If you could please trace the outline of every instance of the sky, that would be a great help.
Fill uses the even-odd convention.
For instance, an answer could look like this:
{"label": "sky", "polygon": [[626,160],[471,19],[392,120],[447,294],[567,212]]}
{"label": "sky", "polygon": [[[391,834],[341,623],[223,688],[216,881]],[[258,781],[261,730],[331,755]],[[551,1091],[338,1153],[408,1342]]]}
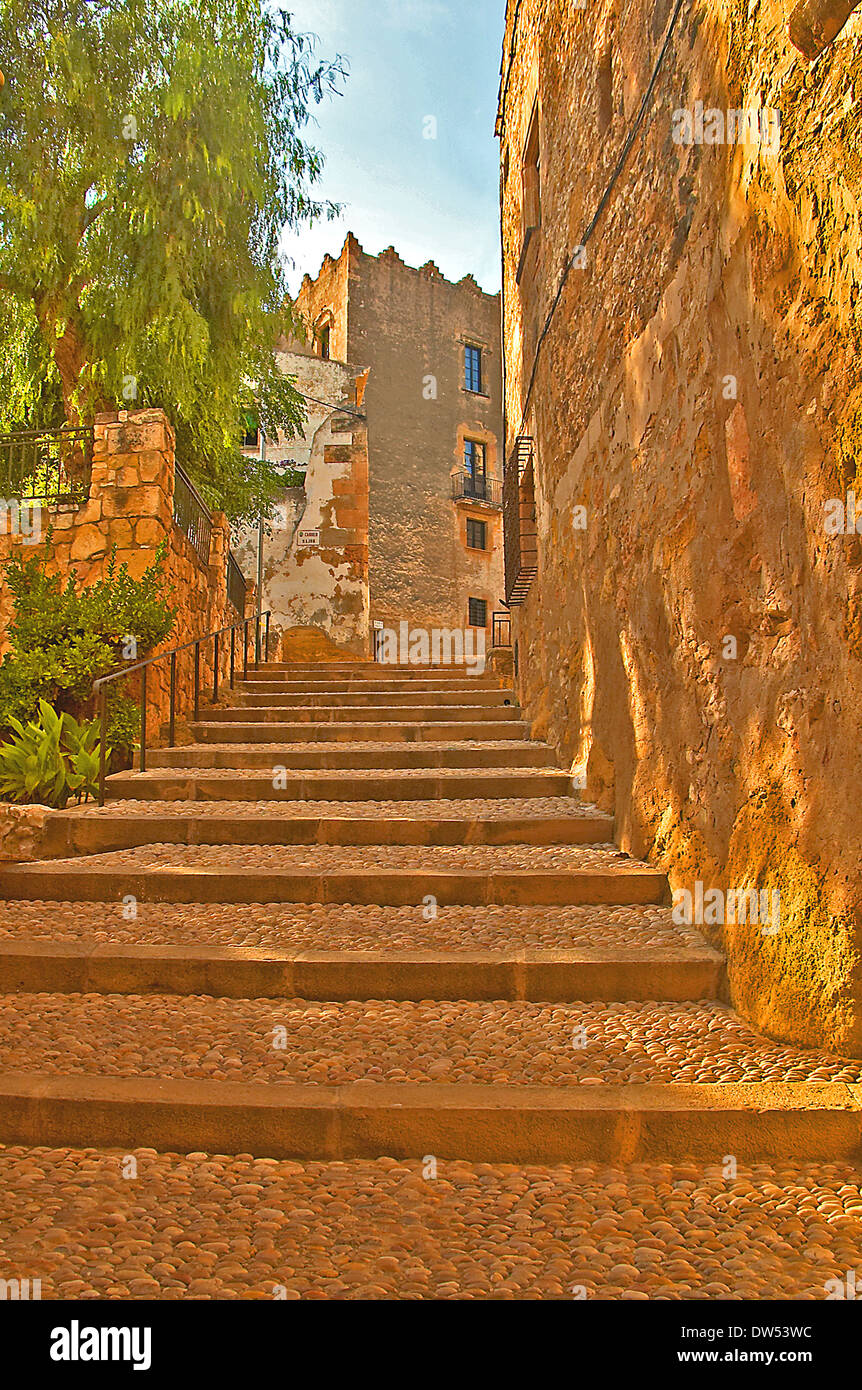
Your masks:
{"label": "sky", "polygon": [[326,252],[337,256],[350,229],[367,252],[375,255],[391,244],[407,264],[419,266],[432,259],[450,281],[471,273],[485,291],[495,294],[500,288],[498,189],[498,146],[494,129],[506,0],[298,0],[285,0],[296,29],[319,35],[318,57],[344,56],[351,68],[341,94],[313,107],[315,122],[306,128],[306,139],[325,154],[325,168],[315,195],[346,205],[340,218],[284,237],[282,250],[288,260],[290,288],[295,294],[305,272],[315,276]]}

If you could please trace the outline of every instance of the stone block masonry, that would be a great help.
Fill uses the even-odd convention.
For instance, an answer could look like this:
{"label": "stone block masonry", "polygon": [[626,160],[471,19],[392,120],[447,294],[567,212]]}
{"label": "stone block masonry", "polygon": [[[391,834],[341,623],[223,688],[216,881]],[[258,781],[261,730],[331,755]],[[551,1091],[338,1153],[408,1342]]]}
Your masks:
{"label": "stone block masonry", "polygon": [[[538,343],[564,267],[598,207],[646,89],[671,16],[672,4],[599,2],[579,11],[564,0],[525,0],[509,4],[500,110],[508,442],[522,433],[534,438],[538,573],[514,621],[521,698],[534,729],[586,776],[586,794],[605,808],[615,803],[620,846],[666,869],[673,887],[780,891],[782,929],[770,936],[747,923],[707,925],[706,932],[726,950],[732,1000],[752,1021],[782,1039],[862,1052],[862,1009],[858,710],[862,701],[862,540],[855,526],[830,535],[824,523],[828,502],[857,489],[862,417],[862,346],[858,308],[862,278],[862,182],[857,105],[862,82],[862,17],[857,13],[811,69],[787,37],[788,5],[692,0],[683,6],[640,136],[577,266],[572,269],[539,356],[530,402],[527,395]],[[771,110],[780,114],[780,142],[675,143],[672,116],[701,102],[710,111]]]}
{"label": "stone block masonry", "polygon": [[[138,578],[154,563],[160,545],[166,543],[165,587],[169,603],[177,609],[173,630],[160,649],[165,651],[235,621],[238,617],[226,596],[226,568],[230,537],[227,519],[221,512],[213,515],[209,563],[205,565],[183,531],[174,522],[175,444],[173,430],[161,409],[151,409],[98,415],[95,422],[91,483],[87,500],[80,508],[43,508],[42,533],[51,528],[46,570],[65,579],[72,574],[82,588],[104,578],[114,547],[118,566],[125,563],[132,578]],[[169,716],[170,663],[164,660],[149,669],[147,681],[148,736],[156,735]],[[193,662],[188,653],[177,660],[177,708],[188,713],[193,704]],[[0,564],[21,547],[25,556],[44,553],[22,534],[0,534]],[[11,594],[0,582],[0,652],[8,646],[6,635],[12,611]],[[212,643],[201,648],[201,690],[204,697],[213,677]],[[220,654],[222,677],[227,673],[228,650],[225,646]],[[130,677],[128,693],[138,697],[137,677]]]}

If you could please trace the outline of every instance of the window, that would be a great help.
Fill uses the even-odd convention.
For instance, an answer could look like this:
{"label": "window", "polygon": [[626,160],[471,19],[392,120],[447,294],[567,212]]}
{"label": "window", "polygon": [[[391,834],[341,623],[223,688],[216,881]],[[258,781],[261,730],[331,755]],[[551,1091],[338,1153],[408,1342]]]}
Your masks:
{"label": "window", "polygon": [[487,600],[470,597],[468,600],[468,626],[472,627],[485,628],[487,625]]}
{"label": "window", "polygon": [[257,420],[253,415],[247,414],[244,417],[244,431],[241,448],[257,448],[259,445],[259,432]]}
{"label": "window", "polygon": [[467,547],[484,551],[486,548],[486,522],[468,517],[466,524],[466,531]]}
{"label": "window", "polygon": [[330,335],[331,331],[329,323],[320,329],[319,334],[320,357],[325,360],[330,360]]}
{"label": "window", "polygon": [[465,389],[470,392],[480,394],[482,391],[481,348],[471,345],[465,345]]}
{"label": "window", "polygon": [[467,439],[464,444],[464,456],[466,473],[464,495],[485,499],[486,493],[485,445],[478,441]]}
{"label": "window", "polygon": [[540,146],[539,133],[539,113],[537,104],[533,110],[524,151],[522,174],[523,208],[523,230],[526,234],[541,226]]}

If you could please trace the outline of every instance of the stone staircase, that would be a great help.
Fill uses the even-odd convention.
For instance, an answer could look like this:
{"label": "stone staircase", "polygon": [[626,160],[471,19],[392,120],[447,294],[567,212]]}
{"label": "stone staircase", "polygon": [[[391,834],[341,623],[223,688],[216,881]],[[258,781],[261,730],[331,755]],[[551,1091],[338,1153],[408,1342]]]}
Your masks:
{"label": "stone staircase", "polygon": [[111,777],[108,805],[59,812],[50,823],[52,858],[0,871],[0,1143],[127,1146],[320,1160],[389,1157],[503,1163],[646,1160],[852,1156],[860,1140],[860,1065],[759,1039],[720,1002],[722,960],[695,932],[672,923],[664,875],[615,849],[612,819],[579,802],[547,746],[533,741],[507,683],[454,668],[421,669],[329,664],[262,667],[237,687],[234,704],[211,707],[192,727],[192,745],[150,752],[150,770]]}

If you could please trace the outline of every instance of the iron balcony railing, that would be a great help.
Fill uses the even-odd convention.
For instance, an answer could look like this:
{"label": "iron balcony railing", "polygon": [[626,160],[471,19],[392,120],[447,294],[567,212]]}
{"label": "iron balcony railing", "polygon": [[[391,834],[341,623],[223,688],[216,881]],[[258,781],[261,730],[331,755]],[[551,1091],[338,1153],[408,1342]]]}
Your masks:
{"label": "iron balcony railing", "polygon": [[503,520],[506,601],[510,606],[523,602],[537,573],[537,539],[534,482],[534,442],[530,436],[518,436],[505,465],[503,492]]}
{"label": "iron balcony railing", "polygon": [[466,500],[483,503],[500,509],[503,499],[503,485],[500,479],[478,475],[474,475],[465,470],[455,474],[452,479],[453,499],[458,500]]}
{"label": "iron balcony railing", "polygon": [[173,509],[173,521],[183,531],[204,565],[209,565],[212,529],[212,516],[206,504],[183,469],[176,463],[175,470]]}
{"label": "iron balcony railing", "polygon": [[244,617],[246,601],[246,580],[232,552],[229,550],[227,562],[227,597],[240,617]]}
{"label": "iron balcony railing", "polygon": [[43,503],[49,506],[80,506],[88,500],[91,478],[94,436],[92,427],[66,427],[51,431],[24,431],[0,434],[0,493],[5,501],[31,501]]}

